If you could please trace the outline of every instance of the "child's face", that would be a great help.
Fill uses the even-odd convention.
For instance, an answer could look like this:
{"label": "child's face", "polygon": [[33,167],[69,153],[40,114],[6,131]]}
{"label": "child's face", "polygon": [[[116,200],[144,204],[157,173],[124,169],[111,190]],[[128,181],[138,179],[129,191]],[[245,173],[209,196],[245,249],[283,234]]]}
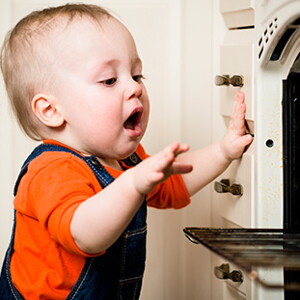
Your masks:
{"label": "child's face", "polygon": [[65,120],[62,130],[61,141],[86,154],[94,154],[101,158],[118,159],[124,158],[134,152],[146,129],[149,115],[149,101],[145,87],[142,81],[142,64],[139,58],[134,41],[126,28],[115,19],[111,18],[104,21],[100,27],[89,21],[73,21],[61,35],[57,37],[57,43],[54,47],[57,52],[56,75],[55,95]]}

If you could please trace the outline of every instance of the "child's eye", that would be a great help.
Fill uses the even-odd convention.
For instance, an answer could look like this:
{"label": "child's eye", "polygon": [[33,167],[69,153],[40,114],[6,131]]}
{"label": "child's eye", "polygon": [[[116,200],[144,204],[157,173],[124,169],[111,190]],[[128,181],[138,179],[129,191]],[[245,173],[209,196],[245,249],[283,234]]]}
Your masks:
{"label": "child's eye", "polygon": [[117,80],[116,78],[111,78],[107,79],[99,82],[105,85],[110,86],[114,84]]}
{"label": "child's eye", "polygon": [[134,81],[139,82],[143,81],[141,80],[145,78],[144,76],[140,74],[141,75],[136,75],[132,77]]}

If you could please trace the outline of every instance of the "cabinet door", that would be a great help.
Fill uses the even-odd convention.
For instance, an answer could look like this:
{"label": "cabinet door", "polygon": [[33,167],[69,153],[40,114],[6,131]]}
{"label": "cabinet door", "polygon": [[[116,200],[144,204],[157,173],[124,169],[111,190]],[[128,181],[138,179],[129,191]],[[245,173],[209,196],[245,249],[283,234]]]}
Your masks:
{"label": "cabinet door", "polygon": [[[253,46],[251,41],[251,37],[254,33],[253,27],[249,29],[225,31],[224,39],[216,46],[219,57],[218,67],[216,65],[217,75],[231,78],[234,76],[240,76],[243,80],[243,86],[223,85],[215,87],[214,108],[215,117],[214,122],[214,135],[215,139],[220,139],[226,132],[230,119],[233,104],[236,93],[240,90],[244,92],[246,96],[245,100],[247,108],[246,117],[246,121],[250,132],[254,133],[255,122],[253,94]],[[219,186],[225,183],[231,188],[235,185],[239,185],[241,189],[241,193],[236,196],[235,191],[220,193],[220,189],[216,187],[213,193],[213,227],[253,227],[255,189],[254,191],[255,161],[254,142],[245,152],[241,159],[234,161],[223,174],[220,175],[215,181],[215,185]],[[243,283],[235,283],[230,280],[221,280],[214,277],[212,286],[216,286],[218,291],[212,291],[213,299],[226,299],[247,300],[252,299],[251,290],[253,285],[245,273]],[[219,257],[213,256],[213,269],[225,263],[228,263]],[[230,271],[237,268],[229,263]]]}
{"label": "cabinet door", "polygon": [[[254,111],[252,97],[252,85],[253,87],[252,76],[253,72],[251,63],[253,54],[252,45],[250,44],[238,45],[230,42],[232,39],[236,43],[242,39],[245,34],[252,34],[251,29],[248,33],[244,31],[240,32],[229,33],[226,40],[226,44],[220,45],[220,76],[241,76],[244,82],[242,87],[235,87],[231,85],[226,85],[217,87],[219,93],[215,100],[216,101],[215,110],[216,117],[215,134],[221,137],[226,131],[229,121],[235,96],[238,90],[242,90],[246,96],[246,107],[247,105],[246,121],[249,127],[249,131],[254,132]],[[253,144],[245,152],[241,159],[234,161],[224,173],[216,179],[216,184],[221,184],[224,179],[228,181],[229,186],[236,184],[240,185],[242,190],[240,196],[230,192],[224,193],[214,193],[214,204],[217,209],[216,213],[224,222],[236,224],[237,226],[248,227],[252,227],[252,215],[254,199],[253,183],[254,171],[254,161]]]}

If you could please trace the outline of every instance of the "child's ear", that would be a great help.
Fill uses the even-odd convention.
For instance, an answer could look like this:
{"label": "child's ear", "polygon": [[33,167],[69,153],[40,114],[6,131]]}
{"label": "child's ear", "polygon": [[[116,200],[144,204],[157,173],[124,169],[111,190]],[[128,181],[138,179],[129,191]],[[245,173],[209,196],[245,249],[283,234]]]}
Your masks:
{"label": "child's ear", "polygon": [[32,104],[32,109],[37,118],[45,125],[49,127],[59,127],[64,124],[64,118],[59,106],[57,102],[55,97],[51,95],[42,94],[38,94],[33,97],[31,104]]}

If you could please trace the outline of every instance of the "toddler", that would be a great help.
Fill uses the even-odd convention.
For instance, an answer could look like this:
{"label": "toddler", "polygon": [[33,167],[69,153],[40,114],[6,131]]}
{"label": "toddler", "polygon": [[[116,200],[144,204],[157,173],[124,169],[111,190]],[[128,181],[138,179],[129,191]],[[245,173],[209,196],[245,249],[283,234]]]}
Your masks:
{"label": "toddler", "polygon": [[227,133],[221,140],[203,149],[188,152],[189,146],[175,142],[150,158],[140,143],[147,126],[149,114],[149,101],[143,81],[142,63],[131,35],[122,23],[105,10],[98,6],[81,4],[68,4],[34,12],[21,20],[7,36],[2,49],[1,66],[8,95],[20,126],[29,137],[43,142],[29,155],[23,166],[15,186],[15,221],[11,242],[3,265],[0,282],[0,299],[122,299],[133,300],[139,298],[145,264],[146,206],[161,208],[181,208],[189,204],[191,196],[225,170],[232,160],[239,158],[247,145],[251,143],[252,137],[246,134],[244,94],[239,91],[234,103],[232,116]]}

